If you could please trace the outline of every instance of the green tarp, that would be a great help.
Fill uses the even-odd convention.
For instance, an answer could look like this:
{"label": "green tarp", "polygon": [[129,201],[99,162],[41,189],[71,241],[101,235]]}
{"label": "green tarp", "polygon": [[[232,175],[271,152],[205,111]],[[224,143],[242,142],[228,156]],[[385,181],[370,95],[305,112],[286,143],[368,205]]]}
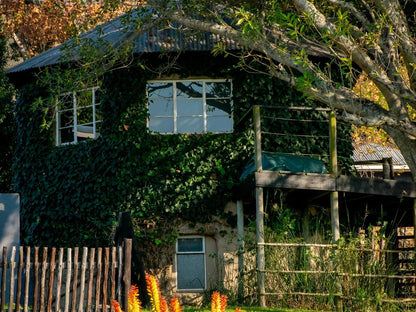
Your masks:
{"label": "green tarp", "polygon": [[[272,171],[286,171],[300,173],[314,173],[327,174],[328,172],[324,165],[322,161],[305,156],[266,152],[262,152],[262,169]],[[250,160],[245,167],[240,179],[241,180],[251,173],[255,172],[255,161],[253,156]]]}

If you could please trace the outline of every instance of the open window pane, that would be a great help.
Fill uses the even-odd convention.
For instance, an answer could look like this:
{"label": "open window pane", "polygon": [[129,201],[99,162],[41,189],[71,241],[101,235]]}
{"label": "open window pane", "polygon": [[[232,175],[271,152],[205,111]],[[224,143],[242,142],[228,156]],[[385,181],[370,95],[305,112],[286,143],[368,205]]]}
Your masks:
{"label": "open window pane", "polygon": [[97,138],[99,135],[101,120],[100,104],[97,101],[101,96],[98,88],[91,88],[83,90],[68,93],[58,96],[57,101],[56,125],[57,137],[57,145],[73,143],[84,140]]}

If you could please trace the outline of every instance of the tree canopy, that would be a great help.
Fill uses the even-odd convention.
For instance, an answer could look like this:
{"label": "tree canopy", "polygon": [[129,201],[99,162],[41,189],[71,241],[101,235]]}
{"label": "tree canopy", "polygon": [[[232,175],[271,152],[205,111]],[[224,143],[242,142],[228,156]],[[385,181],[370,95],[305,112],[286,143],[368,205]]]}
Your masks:
{"label": "tree canopy", "polygon": [[[326,104],[339,111],[339,117],[357,125],[374,126],[381,128],[389,134],[401,151],[414,176],[416,172],[416,125],[412,115],[416,106],[416,80],[415,3],[401,0],[321,1],[298,0],[290,1],[273,0],[267,1],[232,0],[214,1],[202,1],[190,0],[184,1],[150,0],[138,10],[152,13],[153,19],[165,21],[168,26],[211,32],[238,43],[243,50],[236,56],[240,58],[240,65],[250,70],[260,71],[285,81],[292,87],[298,89],[306,96]],[[354,87],[360,77],[364,77],[374,85],[385,100],[384,106],[364,92]],[[215,51],[226,53],[225,46],[219,45]],[[140,24],[149,21],[144,19],[134,21],[139,24],[136,28],[140,30]]]}
{"label": "tree canopy", "polygon": [[13,154],[15,138],[13,124],[14,126],[13,113],[13,105],[12,101],[14,92],[12,86],[9,82],[5,74],[4,68],[6,63],[6,47],[4,38],[0,35],[0,143],[0,192],[12,192],[12,168]]}

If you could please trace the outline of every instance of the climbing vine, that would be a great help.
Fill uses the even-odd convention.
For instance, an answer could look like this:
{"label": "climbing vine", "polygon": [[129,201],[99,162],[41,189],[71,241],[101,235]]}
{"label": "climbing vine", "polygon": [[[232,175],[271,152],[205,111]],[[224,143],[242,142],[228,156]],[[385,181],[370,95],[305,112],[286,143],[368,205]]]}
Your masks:
{"label": "climbing vine", "polygon": [[[56,147],[53,140],[54,118],[53,94],[37,85],[28,86],[22,90],[17,105],[16,117],[19,143],[15,165],[15,186],[21,195],[22,237],[25,243],[45,245],[108,245],[119,211],[129,211],[133,218],[153,223],[164,218],[179,218],[193,222],[207,222],[213,216],[223,217],[232,223],[232,217],[223,211],[224,204],[233,198],[233,192],[245,165],[253,153],[253,133],[251,129],[251,118],[243,118],[252,105],[298,106],[305,105],[305,99],[277,80],[261,75],[250,74],[236,69],[229,59],[206,55],[206,65],[201,69],[201,55],[197,58],[185,53],[165,75],[224,77],[233,79],[233,98],[235,130],[232,134],[198,134],[166,135],[150,134],[147,129],[146,80],[157,78],[157,71],[147,70],[164,61],[162,57],[143,57],[139,65],[107,73],[102,80],[102,96],[101,111],[103,118],[101,135],[98,139],[84,141],[77,144]],[[291,137],[281,137],[280,146],[288,146],[293,153],[302,153],[303,146],[293,144]],[[315,140],[308,148],[308,152],[318,153],[327,148],[327,140]],[[299,123],[285,126],[288,133],[304,131],[305,125]],[[346,144],[339,149],[340,155],[350,155],[351,147]],[[348,138],[347,131],[342,134]]]}

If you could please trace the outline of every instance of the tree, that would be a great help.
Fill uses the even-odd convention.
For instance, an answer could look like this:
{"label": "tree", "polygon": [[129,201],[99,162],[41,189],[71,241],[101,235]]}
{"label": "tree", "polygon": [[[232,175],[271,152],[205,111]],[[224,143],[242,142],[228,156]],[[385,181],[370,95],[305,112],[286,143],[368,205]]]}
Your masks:
{"label": "tree", "polygon": [[[389,134],[401,151],[413,175],[416,176],[416,124],[412,117],[412,112],[416,107],[416,52],[415,29],[416,23],[414,13],[416,6],[414,2],[398,0],[360,0],[349,1],[333,0],[325,1],[295,0],[291,1],[273,0],[256,1],[242,0],[202,1],[192,0],[182,1],[150,0],[140,10],[151,12],[167,22],[169,26],[211,32],[238,43],[243,48],[239,56],[241,65],[249,69],[259,71],[286,81],[290,86],[299,90],[306,96],[328,105],[339,111],[339,117],[354,124],[379,127]],[[354,85],[361,75],[365,75],[377,88],[386,101],[386,107],[380,106],[377,102],[354,89]],[[226,53],[225,48],[219,45],[215,51]]]}
{"label": "tree", "polygon": [[[25,59],[44,51],[67,40],[72,37],[81,32],[89,29],[98,24],[106,21],[122,13],[131,8],[131,4],[127,1],[114,6],[111,2],[74,0],[70,1],[64,0],[44,0],[40,1],[10,0],[2,0],[0,7],[0,17],[2,17],[4,24],[3,34],[14,43],[15,57],[21,57]],[[136,4],[141,1],[135,1]]]}
{"label": "tree", "polygon": [[13,97],[14,91],[5,74],[4,67],[6,63],[6,47],[4,39],[1,35],[0,38],[0,156],[0,192],[9,192],[13,191],[12,184],[12,171],[13,153],[15,141],[13,113]]}

